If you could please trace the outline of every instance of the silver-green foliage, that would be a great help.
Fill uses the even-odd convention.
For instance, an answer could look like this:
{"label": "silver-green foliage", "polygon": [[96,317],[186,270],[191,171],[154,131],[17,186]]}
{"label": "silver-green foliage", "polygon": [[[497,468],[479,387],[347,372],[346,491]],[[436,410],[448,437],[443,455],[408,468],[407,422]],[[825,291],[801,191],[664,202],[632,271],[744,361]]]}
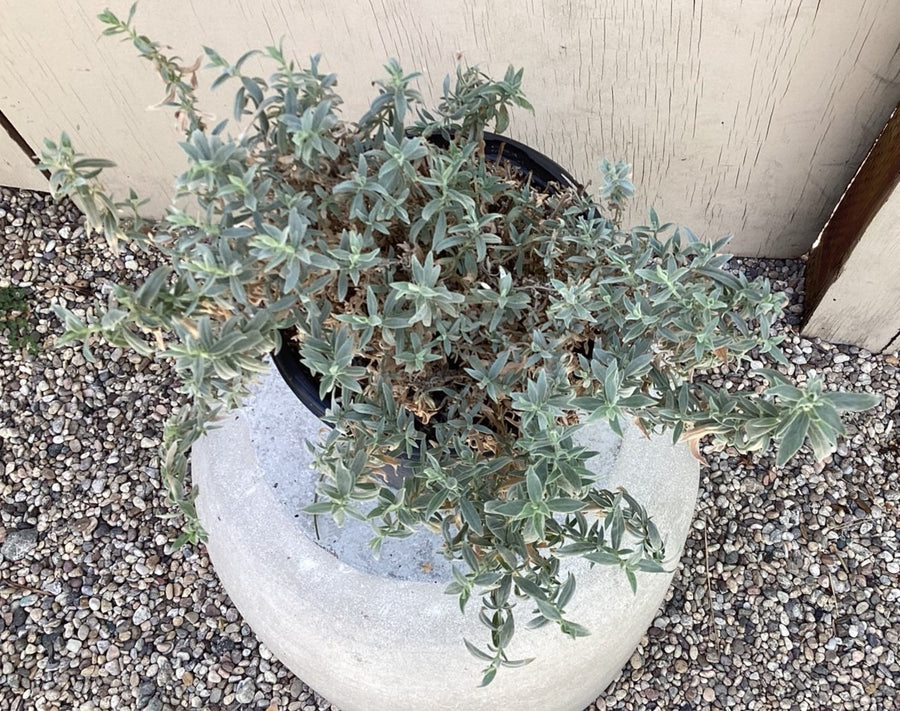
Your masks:
{"label": "silver-green foliage", "polygon": [[[321,73],[317,57],[300,69],[274,46],[262,53],[276,68],[267,80],[244,73],[248,53],[233,64],[206,48],[209,65],[220,72],[214,84],[237,83],[233,112],[242,128],[208,124],[194,93],[196,66],[188,68],[108,11],[100,15],[108,34],[124,34],[158,70],[184,129],[188,168],[177,180],[178,196],[163,223],[140,218],[138,196],[116,202],[97,181],[107,162],[78,157],[65,135],[43,155],[54,193],[71,195],[114,250],[121,241],[161,256],[162,265],[135,291],[119,285],[103,314],[87,322],[58,307],[66,328],[61,342],[101,340],[172,361],[189,401],[165,426],[163,479],[188,522],[183,539],[202,537],[185,480],[189,447],[222,412],[240,404],[285,330],[293,330],[302,359],[332,399],[326,420],[335,426],[317,449],[322,499],[306,512],[369,520],[376,554],[385,538],[410,536],[423,526],[442,532],[447,557],[460,562],[449,589],[463,606],[476,595],[489,636],[487,647],[467,646],[486,663],[485,684],[504,666],[519,664],[505,655],[516,626],[512,608],[534,610],[528,626],[554,625],[573,637],[587,632],[564,613],[577,581],[560,573],[560,560],[568,555],[620,567],[634,588],[637,571],[661,571],[664,541],[642,506],[625,492],[599,490],[573,437],[582,422],[601,419],[618,431],[623,421],[634,420],[648,432],[667,431],[675,442],[709,435],[742,451],[762,451],[776,442],[781,465],[808,442],[819,459],[830,453],[843,430],[839,413],[873,406],[872,395],[828,392],[818,379],[798,389],[775,370],[759,370],[760,386],[752,391],[717,390],[696,381],[695,375],[715,366],[738,367],[753,356],[782,360],[773,326],[785,302],[766,282],[727,270],[722,241],[711,245],[650,215],[649,224],[623,231],[616,218],[633,189],[626,165],[604,162],[601,202],[574,188],[538,192],[513,166],[485,159],[484,130],[505,128],[511,106],[529,107],[520,89],[522,73],[511,70],[498,82],[469,67],[444,84],[444,98],[434,110],[425,110],[408,74],[392,61],[369,109],[355,124],[341,118],[335,76]],[[403,460],[407,475],[399,489],[386,485],[382,470]]]}

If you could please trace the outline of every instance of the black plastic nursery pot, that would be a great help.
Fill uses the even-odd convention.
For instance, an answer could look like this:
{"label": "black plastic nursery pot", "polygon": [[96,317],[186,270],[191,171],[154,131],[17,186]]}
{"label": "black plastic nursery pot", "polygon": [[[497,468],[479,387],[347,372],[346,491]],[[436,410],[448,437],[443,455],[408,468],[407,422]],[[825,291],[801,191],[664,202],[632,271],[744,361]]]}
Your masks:
{"label": "black plastic nursery pot", "polygon": [[[485,155],[488,160],[494,162],[498,160],[508,163],[530,178],[532,185],[542,192],[553,192],[553,183],[564,187],[580,188],[578,181],[567,171],[551,159],[531,147],[507,137],[485,132]],[[299,350],[293,340],[293,332],[285,329],[281,334],[282,344],[279,350],[273,353],[273,359],[280,374],[297,398],[317,417],[323,417],[330,405],[330,397],[320,398],[319,393],[319,382],[307,367],[301,362]]]}

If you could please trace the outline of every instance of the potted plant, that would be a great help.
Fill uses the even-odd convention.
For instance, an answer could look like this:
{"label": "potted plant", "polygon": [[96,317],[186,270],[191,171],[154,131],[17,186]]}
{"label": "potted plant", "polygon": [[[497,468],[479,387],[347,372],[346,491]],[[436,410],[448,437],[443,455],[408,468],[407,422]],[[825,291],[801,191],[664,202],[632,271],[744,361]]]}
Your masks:
{"label": "potted plant", "polygon": [[639,501],[626,492],[599,489],[574,436],[587,422],[604,421],[617,433],[631,420],[648,435],[696,444],[701,437],[748,452],[777,446],[780,465],[806,444],[823,459],[843,432],[839,413],[872,407],[874,395],[830,392],[815,378],[797,388],[774,368],[758,369],[759,387],[752,392],[710,388],[697,377],[711,368],[744,368],[752,357],[784,362],[772,327],[785,301],[765,282],[728,270],[723,240],[710,244],[651,215],[647,225],[623,229],[622,205],[633,192],[626,165],[603,162],[599,197],[594,197],[551,161],[500,134],[513,107],[530,108],[521,90],[522,71],[510,70],[498,81],[473,68],[459,68],[436,109],[426,110],[408,75],[392,60],[368,111],[353,123],[342,118],[335,77],[319,71],[317,56],[300,69],[275,46],[262,52],[276,69],[267,81],[244,72],[247,53],[232,65],[212,49],[204,50],[221,83],[236,82],[235,128],[210,124],[195,98],[197,63],[189,68],[133,28],[132,12],[126,20],[104,11],[105,34],[124,35],[158,70],[183,131],[188,167],[176,181],[177,197],[161,222],[141,217],[139,196],[116,201],[97,180],[108,162],[78,156],[66,136],[47,144],[43,158],[54,194],[71,196],[114,251],[121,242],[156,255],[161,264],[136,290],[116,285],[109,305],[89,319],[57,306],[66,330],[60,342],[102,340],[170,361],[180,377],[186,403],[165,426],[162,473],[172,500],[185,515],[184,542],[203,538],[187,478],[190,448],[225,413],[241,404],[273,351],[287,376],[332,428],[317,447],[321,499],[305,511],[370,521],[376,553],[383,540],[428,528],[441,532],[447,556],[458,563],[450,588],[461,604],[480,596],[486,640],[466,643],[484,663],[484,684],[502,667],[521,663],[507,656],[518,610],[534,611],[532,626],[551,624],[573,638],[589,632],[565,614],[577,580],[561,573],[560,560],[569,556],[618,567],[633,588],[637,572],[662,570],[662,536]]}

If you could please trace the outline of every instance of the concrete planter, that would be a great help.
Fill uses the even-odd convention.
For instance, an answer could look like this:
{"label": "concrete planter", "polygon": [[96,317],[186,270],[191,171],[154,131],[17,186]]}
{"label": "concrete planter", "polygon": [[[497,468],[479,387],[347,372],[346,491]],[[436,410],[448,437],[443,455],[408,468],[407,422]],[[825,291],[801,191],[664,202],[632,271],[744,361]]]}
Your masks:
{"label": "concrete planter", "polygon": [[[443,593],[443,583],[401,580],[364,573],[323,550],[305,534],[297,514],[297,503],[285,490],[294,470],[309,468],[302,441],[316,433],[322,425],[302,407],[276,375],[270,374],[258,395],[193,447],[193,478],[199,488],[198,513],[209,535],[208,549],[218,575],[239,610],[258,636],[296,675],[344,711],[496,710],[583,711],[621,670],[657,612],[671,580],[671,574],[639,574],[637,595],[633,595],[621,570],[574,564],[579,583],[568,613],[595,633],[574,641],[549,626],[539,630],[519,630],[511,657],[536,656],[535,662],[520,669],[503,669],[491,685],[479,689],[481,662],[466,652],[463,637],[482,644],[486,631],[477,620],[478,601],[473,601],[466,617],[460,614],[455,598]],[[673,448],[667,440],[648,441],[635,430],[629,430],[621,446],[609,486],[626,486],[648,509],[666,539],[670,570],[675,568],[688,531],[697,494],[699,467],[685,447]],[[530,616],[523,606],[521,621]]]}

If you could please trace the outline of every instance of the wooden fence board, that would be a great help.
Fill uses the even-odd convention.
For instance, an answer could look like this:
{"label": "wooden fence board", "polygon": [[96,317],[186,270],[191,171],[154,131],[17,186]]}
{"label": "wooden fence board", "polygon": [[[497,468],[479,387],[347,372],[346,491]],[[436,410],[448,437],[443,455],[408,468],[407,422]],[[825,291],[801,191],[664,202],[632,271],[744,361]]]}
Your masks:
{"label": "wooden fence board", "polygon": [[47,190],[47,181],[44,177],[35,167],[28,155],[8,133],[0,115],[0,185],[39,190]]}
{"label": "wooden fence board", "polygon": [[[345,0],[183,0],[178,3],[144,0],[136,21],[143,32],[172,44],[187,59],[199,55],[201,41],[234,58],[245,49],[284,39],[287,51],[301,58],[323,50],[325,68],[338,73],[350,116],[357,115],[372,94],[370,79],[380,76],[384,59],[396,55],[406,68],[424,70],[420,85],[427,97],[453,67],[457,54],[496,73],[510,64],[526,68],[526,88],[537,113],[516,115],[510,134],[540,148],[585,181],[597,182],[596,167],[602,157],[632,162],[639,193],[631,217],[640,220],[648,206],[710,238],[734,231],[733,251],[753,256],[798,256],[808,249],[895,103],[900,75],[900,3],[895,0],[781,0],[738,4],[697,0],[632,0],[544,2],[537,0],[373,0],[367,3]],[[132,185],[153,196],[159,209],[181,161],[171,144],[175,133],[166,112],[144,113],[144,108],[162,98],[151,69],[113,39],[99,39],[100,27],[93,17],[108,4],[124,15],[131,2],[31,0],[4,6],[0,32],[0,68],[5,80],[0,106],[32,145],[67,128],[83,152],[112,158],[122,167],[108,182],[119,189]],[[225,116],[227,101],[219,100],[213,111]]]}
{"label": "wooden fence board", "polygon": [[857,344],[875,352],[896,350],[900,344],[900,106],[898,106],[847,189],[812,251],[807,265],[806,288],[807,301],[803,329],[804,334],[821,337],[826,340]]}

